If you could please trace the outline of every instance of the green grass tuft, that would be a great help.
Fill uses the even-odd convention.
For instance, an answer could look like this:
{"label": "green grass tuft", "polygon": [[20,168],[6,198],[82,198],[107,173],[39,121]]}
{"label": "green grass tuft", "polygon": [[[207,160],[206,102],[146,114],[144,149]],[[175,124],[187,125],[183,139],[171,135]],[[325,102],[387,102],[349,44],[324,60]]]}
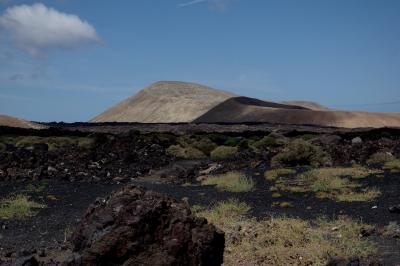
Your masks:
{"label": "green grass tuft", "polygon": [[0,219],[25,218],[24,217],[34,216],[37,212],[38,208],[39,209],[45,208],[46,206],[30,200],[29,197],[22,195],[19,195],[4,199],[0,201]]}

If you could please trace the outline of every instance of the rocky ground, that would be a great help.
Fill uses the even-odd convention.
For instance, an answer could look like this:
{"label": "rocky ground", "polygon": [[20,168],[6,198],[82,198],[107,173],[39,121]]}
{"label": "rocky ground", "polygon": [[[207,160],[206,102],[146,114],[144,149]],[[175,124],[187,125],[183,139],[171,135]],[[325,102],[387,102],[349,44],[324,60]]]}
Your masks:
{"label": "rocky ground", "polygon": [[[56,258],[70,251],[71,238],[90,203],[130,184],[140,185],[154,191],[161,192],[183,201],[189,206],[210,206],[234,198],[249,205],[251,209],[247,216],[262,219],[270,217],[293,217],[311,221],[320,217],[331,219],[345,216],[374,226],[374,230],[364,236],[378,245],[374,265],[400,265],[400,232],[395,231],[390,235],[385,233],[388,225],[400,223],[399,209],[400,175],[397,171],[396,158],[400,158],[400,129],[362,130],[342,130],[330,128],[294,127],[267,125],[177,125],[103,124],[94,126],[82,124],[53,124],[53,128],[38,131],[6,128],[0,128],[0,200],[17,195],[25,195],[44,206],[33,215],[22,218],[0,218],[0,261],[10,263],[18,258],[34,254],[38,257]],[[360,195],[370,188],[379,189],[379,195],[373,199],[362,201],[340,201],[335,198],[340,191],[328,192],[322,195],[308,189],[300,193],[289,191],[274,191],[270,189],[286,183],[295,188],[299,185],[293,182],[296,176],[311,170],[323,168],[341,167],[367,169],[368,175],[362,178],[345,177],[356,185],[348,195]],[[221,174],[239,172],[254,181],[254,186],[250,191],[234,192],[203,184],[202,179]],[[264,174],[267,170],[289,168],[297,173],[287,178],[269,179]],[[389,163],[381,162],[374,164],[370,157],[377,153],[386,154],[391,158]],[[307,144],[300,147],[289,144],[298,139]],[[294,147],[302,157],[293,157],[289,150]],[[221,146],[225,147],[224,153],[214,151]],[[285,152],[287,157],[278,156]]]}

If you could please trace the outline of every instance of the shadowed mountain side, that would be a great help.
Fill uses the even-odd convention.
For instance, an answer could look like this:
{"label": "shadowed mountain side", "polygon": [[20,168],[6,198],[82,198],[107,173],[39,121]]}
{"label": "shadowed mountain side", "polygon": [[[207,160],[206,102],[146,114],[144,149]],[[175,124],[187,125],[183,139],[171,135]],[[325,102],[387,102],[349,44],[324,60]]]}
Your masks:
{"label": "shadowed mountain side", "polygon": [[308,109],[321,111],[324,110],[331,110],[331,109],[320,104],[315,102],[309,101],[296,100],[292,100],[290,101],[285,101],[281,102],[284,104],[293,105],[304,107]]}
{"label": "shadowed mountain side", "polygon": [[[309,125],[328,126],[349,128],[366,127],[400,127],[400,114],[396,113],[378,113],[358,112],[336,111],[318,111],[305,109],[300,107],[282,108],[273,108],[271,104],[268,108],[267,103],[265,106],[246,104],[244,97],[229,99],[215,107],[208,112],[197,119],[193,122],[200,123],[215,123],[219,122],[232,123],[259,122],[283,124],[302,125]],[[252,102],[251,99],[246,102]]]}
{"label": "shadowed mountain side", "polygon": [[262,107],[278,108],[289,109],[306,110],[310,108],[308,108],[300,106],[284,104],[260,100],[258,99],[241,96],[239,97],[230,98],[236,102],[243,105],[257,106]]}
{"label": "shadowed mountain side", "polygon": [[9,116],[5,115],[0,115],[0,126],[16,127],[20,128],[37,129],[42,129],[47,127],[45,126],[28,121],[14,117]]}
{"label": "shadowed mountain side", "polygon": [[234,94],[210,88],[202,85],[191,83],[171,81],[163,81],[152,84],[134,96],[130,97],[91,120],[90,122],[128,122],[159,123],[190,122],[202,115],[220,103],[227,99],[235,96]]}

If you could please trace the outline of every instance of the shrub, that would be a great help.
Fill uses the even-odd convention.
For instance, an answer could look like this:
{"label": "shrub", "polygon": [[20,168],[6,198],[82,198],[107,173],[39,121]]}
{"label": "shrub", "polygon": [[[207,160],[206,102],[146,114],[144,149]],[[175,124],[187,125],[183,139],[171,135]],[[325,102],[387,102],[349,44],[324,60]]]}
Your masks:
{"label": "shrub", "polygon": [[61,148],[74,146],[83,147],[87,148],[93,145],[94,139],[86,137],[48,137],[28,136],[17,138],[16,142],[16,146],[25,148],[30,147],[36,144],[45,144],[49,147],[49,151],[53,151]]}
{"label": "shrub", "polygon": [[184,148],[179,145],[171,145],[166,151],[167,154],[178,158],[189,159],[200,159],[205,157],[204,153],[203,153],[199,150],[193,147],[188,147]]}
{"label": "shrub", "polygon": [[209,139],[204,137],[203,137],[198,140],[192,142],[191,146],[202,152],[206,155],[210,155],[211,151],[213,151],[216,147],[217,149],[217,145]]}
{"label": "shrub", "polygon": [[316,138],[317,135],[313,134],[305,134],[295,137],[306,141],[307,141],[311,140],[315,138]]}
{"label": "shrub", "polygon": [[203,179],[202,185],[214,185],[219,189],[224,191],[235,192],[248,192],[253,190],[255,186],[253,179],[247,177],[243,174],[238,172],[230,172],[223,174],[210,177],[209,177],[204,180]]}
{"label": "shrub", "polygon": [[395,157],[389,153],[379,152],[370,156],[370,157],[366,162],[367,164],[372,165],[383,165],[386,163],[395,159]]}
{"label": "shrub", "polygon": [[206,137],[218,145],[222,145],[226,142],[229,137],[225,135],[221,134],[208,134],[203,136]]}
{"label": "shrub", "polygon": [[261,149],[268,147],[278,146],[283,145],[287,142],[286,141],[283,136],[278,135],[273,133],[272,133],[267,136],[265,136],[261,139],[253,142],[253,143],[250,144],[250,146],[253,150],[258,151]]}
{"label": "shrub", "polygon": [[271,163],[274,166],[293,166],[304,165],[321,166],[330,161],[327,154],[321,150],[321,148],[301,139],[295,139],[288,144],[283,151],[272,158]]}
{"label": "shrub", "polygon": [[237,147],[238,147],[240,143],[242,140],[241,138],[235,137],[228,137],[228,139],[224,142],[224,146]]}
{"label": "shrub", "polygon": [[45,205],[37,203],[37,202],[29,200],[28,196],[20,195],[16,195],[18,196],[11,197],[0,201],[0,219],[23,218],[23,217],[32,216],[36,214],[38,209],[45,208]]}
{"label": "shrub", "polygon": [[216,159],[221,159],[234,157],[237,153],[238,152],[238,148],[234,147],[222,146],[220,146],[216,148],[210,153],[211,158]]}

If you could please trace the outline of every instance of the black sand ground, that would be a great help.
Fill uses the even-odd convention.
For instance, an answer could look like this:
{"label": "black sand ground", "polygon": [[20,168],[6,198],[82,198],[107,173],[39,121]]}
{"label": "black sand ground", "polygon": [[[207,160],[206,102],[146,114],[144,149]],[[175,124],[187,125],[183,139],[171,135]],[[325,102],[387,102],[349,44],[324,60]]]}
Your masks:
{"label": "black sand ground", "polygon": [[92,183],[73,183],[66,181],[53,181],[45,180],[40,182],[18,183],[5,182],[0,183],[0,198],[4,198],[15,195],[27,195],[37,202],[45,204],[47,207],[41,210],[34,216],[22,219],[0,220],[0,251],[7,252],[45,248],[57,248],[62,247],[66,239],[71,232],[76,224],[85,212],[88,206],[97,198],[105,197],[122,185],[114,184]]}
{"label": "black sand ground", "polygon": [[[400,188],[400,174],[388,174],[384,177],[370,177],[362,181],[371,186],[379,188],[383,193],[376,201],[370,202],[349,203],[317,198],[312,194],[307,193],[285,194],[281,199],[272,198],[269,188],[272,184],[265,180],[263,176],[264,168],[247,170],[247,175],[252,177],[256,182],[256,189],[250,192],[240,193],[221,192],[212,186],[174,184],[162,183],[162,179],[156,180],[148,180],[141,178],[132,183],[160,192],[168,194],[178,199],[187,198],[191,205],[197,204],[207,206],[211,206],[217,202],[232,198],[236,198],[247,203],[252,207],[251,215],[260,219],[272,216],[279,216],[298,217],[304,219],[314,219],[319,217],[336,218],[341,215],[346,215],[364,222],[382,227],[393,221],[400,223],[400,214],[393,214],[388,211],[388,207],[399,201],[398,192]],[[50,249],[58,249],[62,247],[67,237],[84,213],[89,204],[99,197],[104,197],[123,185],[120,184],[80,183],[41,181],[43,182],[5,184],[1,184],[0,199],[14,194],[27,194],[37,201],[46,204],[47,208],[40,210],[36,216],[23,219],[0,220],[1,248],[4,254],[10,251],[16,251],[45,248]],[[385,254],[383,261],[385,265],[394,265],[400,261],[400,241],[393,239],[384,239],[376,234],[370,237],[379,244],[381,253]],[[285,202],[292,202],[293,208],[272,207],[273,202]],[[32,187],[40,190],[42,186],[42,191],[35,191]]]}

